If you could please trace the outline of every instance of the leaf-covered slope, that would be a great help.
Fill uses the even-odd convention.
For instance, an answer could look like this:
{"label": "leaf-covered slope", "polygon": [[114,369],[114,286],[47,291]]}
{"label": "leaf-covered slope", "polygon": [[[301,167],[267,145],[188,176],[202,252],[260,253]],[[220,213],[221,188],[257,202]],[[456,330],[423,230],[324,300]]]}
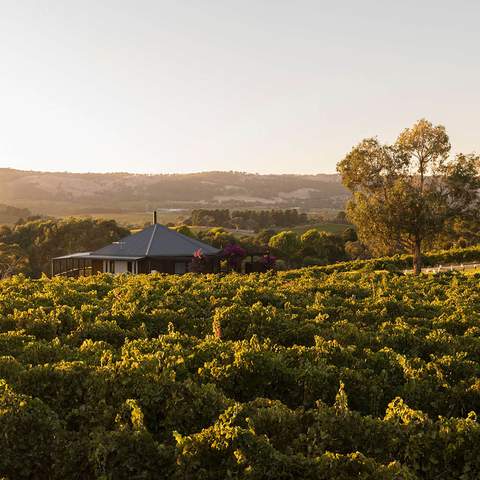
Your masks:
{"label": "leaf-covered slope", "polygon": [[284,273],[244,276],[102,276],[83,279],[28,280],[19,276],[0,283],[0,473],[8,478],[209,479],[451,479],[474,480],[480,477],[480,427],[474,412],[480,411],[480,277],[454,273],[416,277],[385,273],[346,272],[327,275],[316,269],[306,269]]}

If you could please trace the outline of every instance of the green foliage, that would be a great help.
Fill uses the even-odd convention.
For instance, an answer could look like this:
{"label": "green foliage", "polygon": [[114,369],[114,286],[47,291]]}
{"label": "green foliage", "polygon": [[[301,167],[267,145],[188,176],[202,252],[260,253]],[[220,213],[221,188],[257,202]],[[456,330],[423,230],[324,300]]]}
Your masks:
{"label": "green foliage", "polygon": [[195,236],[191,229],[186,225],[179,225],[181,226],[173,227],[173,231],[174,230],[186,236],[194,238]]}
{"label": "green foliage", "polygon": [[340,237],[326,232],[322,232],[315,229],[310,229],[303,233],[300,238],[301,249],[300,254],[304,259],[304,264],[306,264],[305,259],[309,257],[320,259],[319,264],[331,263],[343,257],[344,255],[344,243]]}
{"label": "green foliage", "polygon": [[268,244],[272,251],[277,254],[281,256],[287,263],[291,263],[295,258],[298,253],[300,242],[299,244],[299,239],[296,233],[292,231],[283,231],[271,237]]}
{"label": "green foliage", "polygon": [[[400,258],[342,264],[364,270],[325,273],[326,266],[292,271],[251,275],[117,276],[104,275],[75,280],[63,278],[31,280],[19,275],[0,282],[0,403],[0,477],[23,480],[36,478],[92,480],[97,479],[280,479],[477,480],[480,476],[480,426],[475,412],[480,411],[480,299],[478,274],[468,276],[455,272],[419,277],[388,272],[388,267],[408,260]],[[474,255],[468,250],[449,255]]]}
{"label": "green foliage", "polygon": [[[386,257],[382,257],[364,260],[358,260],[334,263],[327,265],[315,268],[314,271],[320,273],[346,272],[363,270],[364,271],[376,271],[380,270],[399,271],[411,268],[412,264],[413,256],[408,254]],[[425,253],[422,257],[422,263],[424,266],[455,265],[480,262],[480,245],[463,248],[453,248],[446,250],[439,250]]]}
{"label": "green foliage", "polygon": [[198,237],[201,240],[217,248],[223,248],[232,243],[235,243],[235,237],[233,234],[229,233],[221,227],[216,227],[207,231],[199,232]]}
{"label": "green foliage", "polygon": [[61,430],[60,423],[55,413],[39,399],[16,393],[4,381],[0,379],[0,473],[11,478],[51,478],[55,470],[55,461],[59,460],[61,453],[59,449]]}
{"label": "green foliage", "polygon": [[129,231],[119,226],[112,220],[100,220],[67,218],[62,220],[36,220],[16,225],[13,229],[0,230],[0,278],[2,274],[2,270],[6,270],[8,274],[22,272],[37,277],[44,273],[50,273],[50,262],[53,257],[64,255],[71,253],[95,250],[129,234]]}
{"label": "green foliage", "polygon": [[413,255],[415,274],[420,273],[422,248],[427,243],[432,243],[447,230],[452,221],[478,219],[480,178],[479,174],[480,156],[460,154],[449,160],[450,142],[444,126],[435,126],[423,119],[402,132],[393,145],[383,145],[375,138],[365,139],[352,149],[337,167],[344,185],[354,193],[347,207],[347,215],[356,226],[360,240],[376,255],[399,253],[410,251]]}
{"label": "green foliage", "polygon": [[28,259],[22,249],[16,243],[9,244],[0,242],[0,279],[9,277],[15,274],[21,273],[23,271],[28,268]]}

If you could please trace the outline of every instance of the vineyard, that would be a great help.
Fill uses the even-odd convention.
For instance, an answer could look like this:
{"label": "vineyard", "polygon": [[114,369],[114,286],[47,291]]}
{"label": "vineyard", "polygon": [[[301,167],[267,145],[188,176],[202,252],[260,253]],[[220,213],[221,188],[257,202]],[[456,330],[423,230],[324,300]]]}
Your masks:
{"label": "vineyard", "polygon": [[480,275],[465,275],[455,272],[418,277],[385,271],[326,272],[320,268],[254,275],[114,276],[106,275],[75,280],[63,278],[32,280],[19,276],[0,282],[0,477],[7,479],[67,479],[278,480],[295,479],[346,480],[352,479],[405,480],[478,480],[480,476],[480,426],[475,412],[480,412]]}

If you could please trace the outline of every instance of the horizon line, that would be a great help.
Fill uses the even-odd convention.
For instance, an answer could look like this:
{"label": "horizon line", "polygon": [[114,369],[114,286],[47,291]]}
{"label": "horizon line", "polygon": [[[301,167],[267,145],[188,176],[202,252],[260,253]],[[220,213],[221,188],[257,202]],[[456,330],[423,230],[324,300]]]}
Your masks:
{"label": "horizon line", "polygon": [[93,171],[53,170],[39,170],[25,169],[10,167],[0,167],[0,171],[7,170],[28,173],[53,174],[95,175],[127,175],[150,176],[162,176],[185,175],[198,175],[203,174],[226,173],[259,176],[312,176],[327,175],[327,176],[340,175],[336,172],[299,173],[262,173],[250,171],[230,170],[210,170],[181,172],[140,172],[118,171]]}

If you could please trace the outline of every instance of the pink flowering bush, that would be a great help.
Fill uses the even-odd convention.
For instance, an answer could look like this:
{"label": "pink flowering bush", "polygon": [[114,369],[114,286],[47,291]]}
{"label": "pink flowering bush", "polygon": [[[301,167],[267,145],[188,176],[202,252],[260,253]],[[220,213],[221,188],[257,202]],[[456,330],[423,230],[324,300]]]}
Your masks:
{"label": "pink flowering bush", "polygon": [[227,259],[229,269],[234,269],[234,270],[239,268],[243,259],[245,258],[246,254],[246,250],[237,244],[232,243],[228,245],[223,249],[223,256],[226,261]]}
{"label": "pink flowering bush", "polygon": [[201,249],[197,249],[194,253],[192,261],[190,263],[189,268],[190,272],[196,273],[200,273],[205,272],[207,264],[205,255]]}

